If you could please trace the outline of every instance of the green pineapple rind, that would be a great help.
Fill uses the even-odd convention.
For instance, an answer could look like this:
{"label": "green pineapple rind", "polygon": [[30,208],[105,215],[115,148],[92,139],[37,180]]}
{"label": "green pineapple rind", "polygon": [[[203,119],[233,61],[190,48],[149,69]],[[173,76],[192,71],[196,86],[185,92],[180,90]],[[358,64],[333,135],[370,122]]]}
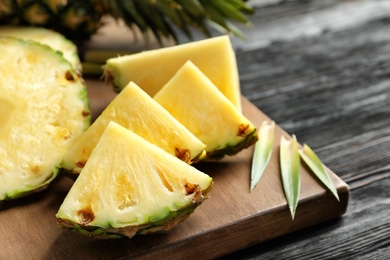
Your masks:
{"label": "green pineapple rind", "polygon": [[[136,235],[167,230],[171,229],[184,220],[206,199],[213,186],[213,179],[177,158],[116,123],[111,121],[99,141],[82,171],[55,216],[59,227],[76,231],[85,235],[97,237],[132,237]],[[124,187],[129,193],[126,198],[118,197],[118,190],[122,195]],[[116,152],[122,155],[118,156],[113,155],[115,164],[111,165],[111,155]],[[125,181],[117,176],[126,176],[130,179]],[[172,177],[161,177],[163,171]],[[150,194],[144,197],[139,192]],[[139,161],[144,157],[146,161]],[[111,179],[114,183],[108,183]],[[160,182],[157,178],[162,178]],[[132,187],[133,184],[138,187]]]}
{"label": "green pineapple rind", "polygon": [[131,238],[137,235],[142,235],[167,231],[175,227],[189,217],[194,212],[197,207],[201,205],[204,200],[208,198],[208,194],[212,187],[212,182],[208,189],[202,191],[202,195],[197,195],[198,197],[195,201],[193,200],[190,204],[182,206],[181,208],[175,210],[167,209],[165,216],[155,216],[155,221],[150,218],[150,222],[144,224],[128,226],[121,228],[113,227],[113,223],[107,223],[105,227],[99,226],[84,226],[78,223],[61,218],[57,213],[57,223],[60,228],[70,230],[90,237],[101,238]]}
{"label": "green pineapple rind", "polygon": [[41,191],[46,190],[53,180],[56,179],[60,171],[60,167],[57,167],[53,169],[52,174],[46,181],[37,186],[31,186],[23,189],[17,190],[3,194],[3,201],[11,200],[25,197],[38,192]]}
{"label": "green pineapple rind", "polygon": [[245,139],[240,142],[233,145],[228,144],[222,149],[214,150],[209,152],[208,151],[204,160],[217,160],[221,159],[227,155],[234,155],[247,148],[253,145],[258,139],[258,134],[257,129],[255,129],[245,137]]}

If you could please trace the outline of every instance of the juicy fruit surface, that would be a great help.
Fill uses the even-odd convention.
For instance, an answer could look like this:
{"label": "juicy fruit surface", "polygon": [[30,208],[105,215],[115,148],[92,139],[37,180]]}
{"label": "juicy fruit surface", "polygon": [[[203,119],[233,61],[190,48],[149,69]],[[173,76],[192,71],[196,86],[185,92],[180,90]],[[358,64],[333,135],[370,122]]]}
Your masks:
{"label": "juicy fruit surface", "polygon": [[84,131],[89,123],[89,110],[86,97],[86,90],[85,86],[70,64],[59,54],[48,47],[31,42],[20,41],[15,39],[0,37],[0,139],[0,200],[18,197],[40,188],[45,185],[56,176],[58,167],[66,151]]}
{"label": "juicy fruit surface", "polygon": [[64,58],[70,62],[76,70],[81,71],[81,63],[78,56],[78,51],[76,46],[72,42],[68,40],[62,35],[54,31],[47,29],[36,27],[27,27],[5,26],[0,26],[0,36],[13,37],[25,40],[31,40],[36,41],[42,44],[46,44],[55,50],[60,51],[64,56]]}
{"label": "juicy fruit surface", "polygon": [[206,145],[207,157],[217,159],[226,154],[232,155],[254,143],[257,139],[257,133],[256,129],[251,122],[242,115],[236,108],[213,84],[191,61],[188,61],[164,87],[155,95],[154,99],[159,103],[180,122],[185,126]]}
{"label": "juicy fruit surface", "polygon": [[122,92],[118,94],[91,126],[82,136],[79,140],[69,151],[66,155],[63,161],[62,166],[66,169],[76,174],[80,172],[110,121],[113,121],[131,130],[150,142],[158,146],[167,152],[175,156],[188,163],[191,163],[203,157],[205,152],[205,145],[163,108],[134,83],[131,82]]}
{"label": "juicy fruit surface", "polygon": [[71,228],[90,235],[105,236],[117,235],[131,237],[138,233],[169,229],[188,216],[206,197],[212,186],[212,178],[168,153],[114,122],[110,122],[84,168],[72,187],[56,215],[60,225],[66,228]]}
{"label": "juicy fruit surface", "polygon": [[241,109],[241,97],[238,73],[235,55],[228,36],[221,36],[205,40],[155,50],[147,51],[137,54],[130,55],[109,59],[106,64],[104,70],[105,76],[112,79],[115,87],[121,90],[131,81],[143,88],[149,95],[154,96],[187,61],[191,60],[213,83],[240,111]]}

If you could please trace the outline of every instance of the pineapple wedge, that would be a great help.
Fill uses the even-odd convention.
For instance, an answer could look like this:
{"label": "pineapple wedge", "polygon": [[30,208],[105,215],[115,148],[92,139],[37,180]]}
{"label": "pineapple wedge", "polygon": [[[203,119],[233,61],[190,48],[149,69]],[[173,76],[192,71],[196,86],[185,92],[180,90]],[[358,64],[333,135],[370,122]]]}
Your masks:
{"label": "pineapple wedge", "polygon": [[241,96],[238,72],[235,54],[228,36],[220,36],[209,39],[192,42],[180,45],[147,51],[141,53],[123,56],[109,59],[104,67],[104,73],[106,78],[113,81],[114,87],[119,91],[125,87],[130,81],[134,82],[145,90],[152,98],[188,60],[192,61],[237,108],[241,111]]}
{"label": "pineapple wedge", "polygon": [[107,237],[111,238],[122,237],[132,237],[137,234],[145,234],[158,231],[169,230],[187,218],[207,197],[213,183],[212,178],[166,152],[137,135],[114,122],[110,122],[101,137],[85,166],[60,207],[56,217],[60,227],[74,230],[90,236]]}
{"label": "pineapple wedge", "polygon": [[175,75],[153,98],[206,145],[207,159],[221,159],[225,154],[233,155],[253,144],[257,141],[257,130],[249,120],[245,118],[242,114],[191,61],[187,61],[183,66]]}
{"label": "pineapple wedge", "polygon": [[59,166],[65,153],[77,140],[90,124],[90,113],[86,91],[86,86],[68,61],[64,59],[62,55],[49,47],[32,41],[24,41],[13,38],[0,37],[0,158],[0,200],[17,198],[45,188],[57,176]]}
{"label": "pineapple wedge", "polygon": [[197,161],[205,156],[205,145],[154,100],[133,82],[130,82],[112,101],[73,147],[67,153],[62,163],[63,168],[69,172],[77,175],[85,164],[109,122],[113,121],[132,131],[171,154],[190,164]]}
{"label": "pineapple wedge", "polygon": [[70,62],[76,70],[80,72],[82,70],[82,66],[78,55],[78,51],[77,47],[74,43],[67,39],[61,34],[55,31],[39,27],[10,26],[0,26],[0,36],[19,38],[19,39],[36,41],[42,44],[45,44],[57,51],[60,51],[64,56],[64,58]]}

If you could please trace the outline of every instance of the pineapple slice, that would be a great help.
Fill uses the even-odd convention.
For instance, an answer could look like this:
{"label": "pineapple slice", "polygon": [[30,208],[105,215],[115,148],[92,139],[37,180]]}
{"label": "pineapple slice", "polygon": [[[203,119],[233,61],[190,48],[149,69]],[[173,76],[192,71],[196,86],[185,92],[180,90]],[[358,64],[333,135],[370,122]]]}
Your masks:
{"label": "pineapple slice", "polygon": [[241,97],[236,59],[235,54],[228,36],[222,36],[213,38],[170,47],[147,51],[141,53],[112,58],[107,61],[104,70],[105,77],[112,81],[117,90],[123,89],[131,80],[144,89],[149,95],[154,96],[170,79],[186,61],[191,60],[237,108],[241,111]]}
{"label": "pineapple slice", "polygon": [[79,140],[77,144],[72,147],[66,155],[62,163],[63,168],[72,173],[77,175],[85,164],[105,129],[110,121],[114,121],[119,124],[132,131],[171,154],[190,164],[197,161],[205,156],[205,145],[154,100],[134,83],[130,82],[114,99],[106,108]]}
{"label": "pineapple slice", "polygon": [[83,81],[61,54],[47,46],[31,41],[24,41],[13,38],[0,37],[0,158],[0,200],[13,199],[44,188],[57,176],[59,165],[65,153],[75,142],[90,124],[90,114],[86,92],[86,87]]}
{"label": "pineapple slice", "polygon": [[244,117],[241,113],[190,60],[183,65],[183,66],[176,74],[153,98],[159,103],[206,145],[207,159],[221,159],[225,154],[232,155],[253,144],[257,141],[257,130],[249,120]]}
{"label": "pineapple slice", "polygon": [[212,178],[159,148],[127,129],[114,122],[110,122],[101,137],[85,166],[64,200],[56,216],[60,227],[74,230],[90,236],[115,237],[132,237],[136,234],[145,234],[158,231],[169,230],[188,217],[207,197],[213,183]]}
{"label": "pineapple slice", "polygon": [[9,26],[0,26],[0,36],[12,37],[21,39],[26,40],[31,40],[36,41],[42,44],[46,44],[55,50],[59,51],[63,54],[65,59],[69,61],[77,71],[82,71],[82,66],[78,55],[78,51],[77,47],[74,43],[67,39],[61,34],[55,31],[43,28],[37,27],[10,26]]}

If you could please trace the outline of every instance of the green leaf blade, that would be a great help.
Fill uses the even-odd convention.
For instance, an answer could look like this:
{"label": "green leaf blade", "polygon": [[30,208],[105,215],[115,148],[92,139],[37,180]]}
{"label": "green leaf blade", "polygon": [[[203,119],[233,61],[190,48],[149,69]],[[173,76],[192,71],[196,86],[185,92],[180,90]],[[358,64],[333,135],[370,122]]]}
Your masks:
{"label": "green leaf blade", "polygon": [[336,189],[329,175],[320,159],[308,145],[304,144],[303,149],[299,150],[299,153],[301,157],[317,177],[331,192],[336,198],[339,202],[339,197]]}
{"label": "green leaf blade", "polygon": [[299,199],[300,189],[301,184],[300,175],[300,159],[298,151],[298,143],[294,134],[292,140],[288,140],[283,136],[281,137],[280,146],[280,158],[281,174],[284,192],[285,194],[292,218],[294,219]]}
{"label": "green leaf blade", "polygon": [[275,123],[274,121],[270,122],[264,120],[259,129],[259,139],[256,143],[254,149],[254,153],[252,163],[251,175],[251,179],[250,192],[252,192],[258,183],[262,176],[270,160],[272,154],[272,150],[274,141],[274,133]]}

